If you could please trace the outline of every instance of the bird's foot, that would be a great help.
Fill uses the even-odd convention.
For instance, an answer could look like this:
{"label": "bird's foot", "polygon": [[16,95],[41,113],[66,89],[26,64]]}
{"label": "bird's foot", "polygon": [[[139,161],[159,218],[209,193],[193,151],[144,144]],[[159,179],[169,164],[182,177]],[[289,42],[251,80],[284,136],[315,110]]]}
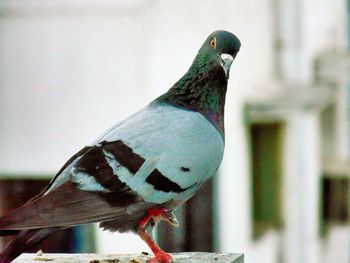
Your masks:
{"label": "bird's foot", "polygon": [[155,257],[149,260],[148,259],[148,263],[169,263],[173,262],[173,256],[170,254],[163,251],[156,253],[155,256]]}
{"label": "bird's foot", "polygon": [[162,220],[166,221],[174,226],[178,226],[179,224],[174,213],[169,211],[164,208],[152,208],[147,210],[147,215],[140,221],[137,232],[141,238],[145,241],[152,251],[154,253],[155,257],[149,260],[148,263],[170,263],[174,261],[172,255],[167,253],[160,249],[160,248],[152,238],[151,234],[150,234],[145,230],[150,223],[152,227],[156,223]]}
{"label": "bird's foot", "polygon": [[179,225],[178,221],[174,213],[167,210],[168,209],[162,208],[152,208],[147,210],[147,215],[140,221],[139,226],[142,229],[144,229],[150,221],[152,218],[154,222],[157,222],[163,220],[176,227],[180,226]]}
{"label": "bird's foot", "polygon": [[155,257],[149,260],[148,263],[169,263],[173,262],[173,259],[172,255],[167,253],[162,250],[152,238],[152,236],[147,232],[143,229],[139,228],[138,231],[139,236],[144,240],[152,251],[154,253]]}

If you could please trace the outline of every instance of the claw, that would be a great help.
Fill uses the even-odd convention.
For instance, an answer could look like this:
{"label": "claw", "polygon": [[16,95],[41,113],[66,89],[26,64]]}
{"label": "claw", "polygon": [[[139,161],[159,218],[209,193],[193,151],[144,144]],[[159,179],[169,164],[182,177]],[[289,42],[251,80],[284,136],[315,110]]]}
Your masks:
{"label": "claw", "polygon": [[161,254],[161,252],[157,254],[156,253],[155,257],[149,260],[148,259],[148,263],[169,263],[173,262],[173,256],[171,254],[163,252]]}
{"label": "claw", "polygon": [[163,220],[167,222],[172,225],[172,226],[177,227],[179,226],[179,222],[178,221],[175,214],[173,212],[169,212],[167,211],[163,213]]}

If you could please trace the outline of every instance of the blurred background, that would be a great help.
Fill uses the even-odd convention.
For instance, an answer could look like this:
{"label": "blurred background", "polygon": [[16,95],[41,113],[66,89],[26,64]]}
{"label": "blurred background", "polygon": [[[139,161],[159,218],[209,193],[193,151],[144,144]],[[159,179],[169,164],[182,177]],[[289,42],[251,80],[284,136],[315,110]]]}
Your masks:
{"label": "blurred background", "polygon": [[[234,32],[241,40],[242,47],[231,70],[226,106],[226,147],[224,160],[218,175],[202,189],[198,195],[176,212],[182,227],[174,229],[161,223],[156,233],[162,247],[170,251],[220,251],[245,253],[246,262],[287,263],[350,262],[350,106],[350,0],[259,0],[233,1],[108,0],[0,0],[0,215],[19,206],[42,189],[68,158],[116,122],[128,116],[164,92],[186,72],[203,41],[213,30],[224,29]],[[99,230],[95,224],[75,228],[55,235],[40,246],[45,252],[77,252],[122,253],[150,251],[138,237],[130,234],[111,234]],[[10,238],[4,238],[0,243],[1,248]]]}

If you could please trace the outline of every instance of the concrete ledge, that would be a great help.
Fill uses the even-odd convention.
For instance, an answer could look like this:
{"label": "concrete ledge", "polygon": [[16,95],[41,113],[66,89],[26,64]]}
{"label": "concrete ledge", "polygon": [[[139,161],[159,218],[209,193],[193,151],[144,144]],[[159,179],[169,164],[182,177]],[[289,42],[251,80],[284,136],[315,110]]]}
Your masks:
{"label": "concrete ledge", "polygon": [[[138,254],[140,255],[134,254],[108,254],[104,255],[94,254],[45,254],[45,253],[40,256],[33,254],[23,254],[12,262],[17,263],[31,262],[33,263],[44,262],[77,263],[142,263],[146,263],[151,256],[146,253]],[[244,263],[244,258],[243,254],[225,253],[214,253],[196,252],[191,253],[174,253],[176,263],[197,263],[210,263],[214,262],[221,263]]]}

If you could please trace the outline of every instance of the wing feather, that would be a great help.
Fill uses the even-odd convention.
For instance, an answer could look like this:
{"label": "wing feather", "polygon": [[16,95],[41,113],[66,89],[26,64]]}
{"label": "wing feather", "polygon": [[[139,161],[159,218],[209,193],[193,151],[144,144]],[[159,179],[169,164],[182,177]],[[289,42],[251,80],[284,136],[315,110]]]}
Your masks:
{"label": "wing feather", "polygon": [[59,227],[65,227],[87,223],[104,221],[122,217],[130,216],[127,211],[127,206],[114,207],[105,202],[101,197],[93,193],[84,191],[77,189],[71,182],[67,182],[54,190],[30,203],[28,203],[20,208],[11,212],[4,217],[0,219],[0,229],[5,230],[31,229],[61,226]]}

